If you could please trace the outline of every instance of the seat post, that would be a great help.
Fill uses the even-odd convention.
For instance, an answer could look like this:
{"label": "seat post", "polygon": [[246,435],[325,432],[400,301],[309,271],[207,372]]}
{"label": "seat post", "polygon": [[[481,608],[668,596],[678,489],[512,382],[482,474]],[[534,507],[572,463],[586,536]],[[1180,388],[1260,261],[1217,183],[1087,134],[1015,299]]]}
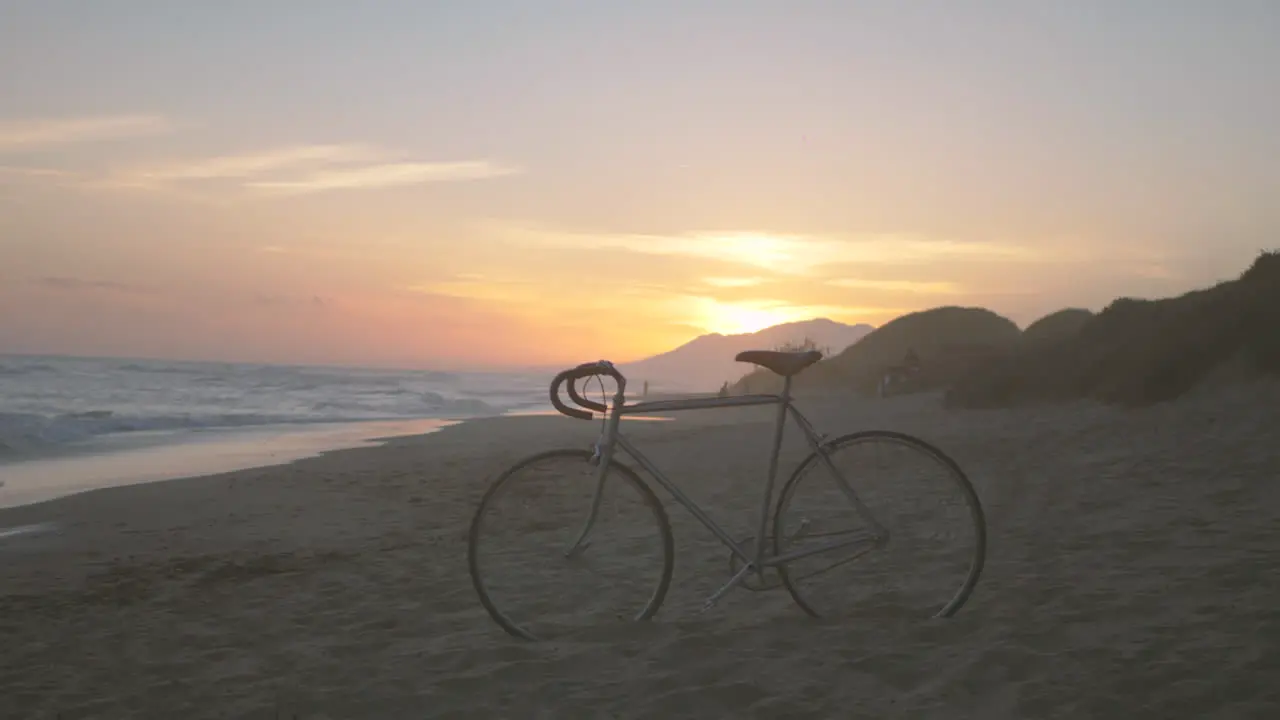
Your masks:
{"label": "seat post", "polygon": [[757,573],[763,579],[763,562],[765,555],[769,510],[772,504],[773,489],[776,479],[790,399],[791,375],[785,375],[783,389],[781,395],[782,401],[778,403],[775,428],[768,468],[768,473],[762,494],[753,563]]}

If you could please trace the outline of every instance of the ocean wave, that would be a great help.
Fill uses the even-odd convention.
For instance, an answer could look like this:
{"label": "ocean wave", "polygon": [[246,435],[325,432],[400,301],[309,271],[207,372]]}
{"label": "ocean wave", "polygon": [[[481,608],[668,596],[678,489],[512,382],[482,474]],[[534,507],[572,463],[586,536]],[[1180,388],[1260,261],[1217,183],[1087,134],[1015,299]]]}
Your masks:
{"label": "ocean wave", "polygon": [[36,363],[12,364],[0,363],[0,376],[14,376],[43,373],[52,373],[60,371],[52,365]]}
{"label": "ocean wave", "polygon": [[121,414],[108,410],[98,410],[49,416],[32,413],[0,413],[0,456],[35,452],[44,449],[86,441],[101,436],[139,432],[228,429],[280,425],[303,425],[430,418],[455,419],[495,414],[500,411],[478,400],[466,399],[440,399],[417,414],[377,414],[365,412],[342,412],[339,402],[315,408],[315,412],[305,415],[250,413],[171,414],[146,416]]}
{"label": "ocean wave", "polygon": [[460,419],[494,415],[546,402],[543,380],[527,374],[476,373],[276,366],[209,362],[176,362],[144,360],[0,356],[0,455],[14,455],[89,440],[99,436],[148,431],[193,431],[203,429],[421,419]]}
{"label": "ocean wave", "polygon": [[[337,412],[367,413],[380,406],[373,406],[361,401],[371,395],[385,395],[397,398],[408,396],[416,396],[417,402],[402,402],[395,405],[396,412],[389,414],[390,419],[397,419],[409,417],[443,417],[459,415],[469,416],[498,413],[501,409],[476,398],[450,398],[432,391],[407,391],[388,393],[365,393],[361,396],[353,396],[348,399],[338,398],[318,401],[309,406],[313,412]],[[380,416],[378,419],[389,419]]]}
{"label": "ocean wave", "polygon": [[152,364],[141,362],[136,363],[131,362],[115,365],[113,369],[118,372],[142,373],[164,375],[191,375],[197,372],[202,365],[193,364],[189,365],[166,365],[158,363]]}

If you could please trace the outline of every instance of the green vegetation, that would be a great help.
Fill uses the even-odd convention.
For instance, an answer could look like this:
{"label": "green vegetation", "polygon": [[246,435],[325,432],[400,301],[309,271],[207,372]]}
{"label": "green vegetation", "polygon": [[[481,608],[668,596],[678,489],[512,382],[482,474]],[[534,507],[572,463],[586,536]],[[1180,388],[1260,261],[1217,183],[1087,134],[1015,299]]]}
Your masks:
{"label": "green vegetation", "polygon": [[1100,313],[1081,324],[1077,331],[1022,345],[1016,351],[966,375],[952,386],[946,397],[947,406],[975,408],[1086,398],[1127,405],[1143,405],[1177,398],[1207,378],[1231,367],[1230,373],[1262,372],[1280,375],[1280,252],[1263,252],[1240,278],[1166,300],[1117,299]]}
{"label": "green vegetation", "polygon": [[773,350],[783,352],[805,352],[815,350],[821,351],[824,356],[830,356],[831,352],[830,346],[819,346],[815,340],[807,335],[799,342],[794,342],[788,341],[775,346]]}
{"label": "green vegetation", "polygon": [[1023,332],[1023,341],[1032,343],[1051,342],[1069,338],[1077,334],[1095,316],[1092,312],[1086,309],[1069,308],[1055,312],[1040,319],[1028,326]]}
{"label": "green vegetation", "polygon": [[[920,358],[919,372],[901,374],[895,393],[945,389],[948,407],[985,408],[1089,398],[1115,404],[1140,405],[1174,399],[1202,382],[1231,381],[1261,373],[1280,376],[1280,251],[1263,252],[1238,279],[1161,301],[1119,297],[1098,314],[1075,308],[1055,312],[1031,324],[1023,333],[1009,320],[982,308],[943,307],[905,315],[876,330],[835,356],[830,356],[796,378],[795,391],[850,390],[874,396],[883,378],[901,367],[910,351]],[[733,394],[779,391],[782,381],[769,371],[757,370],[721,390]],[[779,350],[815,350],[811,339],[781,346]]]}

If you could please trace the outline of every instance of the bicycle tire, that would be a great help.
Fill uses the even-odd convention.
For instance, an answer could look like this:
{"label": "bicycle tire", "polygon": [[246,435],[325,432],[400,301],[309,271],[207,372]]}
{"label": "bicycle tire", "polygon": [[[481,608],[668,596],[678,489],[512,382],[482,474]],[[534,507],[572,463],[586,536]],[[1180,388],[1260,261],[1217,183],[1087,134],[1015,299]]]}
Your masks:
{"label": "bicycle tire", "polygon": [[[968,571],[960,587],[948,602],[932,616],[937,617],[951,617],[968,601],[979,580],[985,564],[987,538],[985,514],[980,499],[962,468],[949,456],[933,445],[915,436],[893,431],[871,430],[851,433],[823,443],[822,448],[831,455],[847,447],[870,441],[883,440],[921,452],[945,468],[960,489],[968,506],[974,529],[974,548]],[[784,515],[800,481],[814,464],[822,463],[818,452],[811,452],[795,469],[780,493],[775,505],[773,525],[773,543],[775,555],[784,552],[782,541],[784,533],[783,522]],[[823,617],[804,597],[796,581],[789,574],[784,564],[777,567],[780,580],[797,605],[807,614],[815,618]],[[856,487],[857,480],[850,478],[850,484]]]}
{"label": "bicycle tire", "polygon": [[[592,452],[579,449],[556,449],[535,454],[522,459],[496,477],[484,494],[472,518],[468,536],[468,564],[473,586],[490,617],[508,634],[527,640],[541,639],[509,618],[498,606],[488,592],[481,571],[478,548],[484,523],[485,512],[506,484],[521,470],[544,460],[560,458],[590,462]],[[608,478],[622,477],[637,491],[640,498],[655,518],[662,545],[662,571],[654,591],[641,611],[633,619],[637,621],[649,620],[661,608],[671,583],[674,561],[674,541],[668,517],[662,504],[641,477],[629,467],[615,459],[610,462]]]}

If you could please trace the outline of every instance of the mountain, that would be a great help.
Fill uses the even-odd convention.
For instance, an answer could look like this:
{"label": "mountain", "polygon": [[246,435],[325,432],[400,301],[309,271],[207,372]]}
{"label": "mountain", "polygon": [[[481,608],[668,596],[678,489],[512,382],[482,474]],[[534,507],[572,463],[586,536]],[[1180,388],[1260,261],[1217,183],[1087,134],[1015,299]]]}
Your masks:
{"label": "mountain", "polygon": [[[908,314],[887,323],[843,351],[827,358],[796,378],[794,387],[798,391],[809,391],[821,388],[838,388],[870,395],[875,393],[886,370],[903,362],[909,352],[914,353],[922,366],[910,383],[914,391],[942,387],[993,357],[1002,355],[1019,342],[1022,333],[1011,320],[983,308],[946,306]],[[782,380],[772,372],[761,370],[742,378],[731,390],[736,394],[778,392]]]}
{"label": "mountain", "polygon": [[788,343],[799,343],[808,338],[820,349],[829,349],[831,354],[839,353],[873,331],[875,327],[865,324],[849,325],[823,318],[777,325],[752,333],[728,335],[716,334],[703,335],[675,349],[649,358],[619,366],[628,378],[629,384],[638,392],[646,380],[654,391],[692,391],[709,392],[717,389],[725,382],[733,382],[752,370],[754,366],[734,361],[735,354],[745,350],[762,349],[769,350]]}

